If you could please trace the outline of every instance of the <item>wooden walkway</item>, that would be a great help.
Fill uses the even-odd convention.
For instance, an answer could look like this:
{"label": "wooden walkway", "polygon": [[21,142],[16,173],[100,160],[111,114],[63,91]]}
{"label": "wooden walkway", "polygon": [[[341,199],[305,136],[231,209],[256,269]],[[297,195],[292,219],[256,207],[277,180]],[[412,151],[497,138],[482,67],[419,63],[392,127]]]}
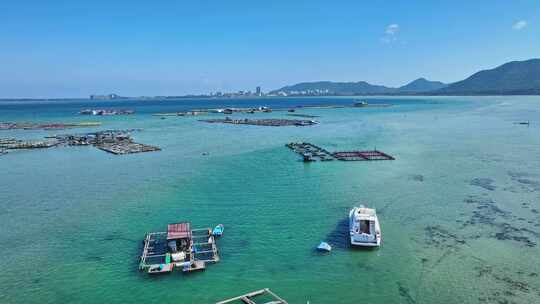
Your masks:
{"label": "wooden walkway", "polygon": [[[216,304],[225,304],[237,302],[241,302],[247,304],[288,304],[288,302],[278,296],[267,288],[255,291],[239,296],[217,302]],[[265,295],[271,296],[272,300],[270,301],[260,302],[256,302],[255,298],[264,296]]]}

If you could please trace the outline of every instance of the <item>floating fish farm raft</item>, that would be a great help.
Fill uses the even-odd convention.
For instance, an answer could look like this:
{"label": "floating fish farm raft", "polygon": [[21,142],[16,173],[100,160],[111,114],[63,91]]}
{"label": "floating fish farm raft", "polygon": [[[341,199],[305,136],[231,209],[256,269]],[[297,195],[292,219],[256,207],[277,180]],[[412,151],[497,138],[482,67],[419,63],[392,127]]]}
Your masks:
{"label": "floating fish farm raft", "polygon": [[355,151],[339,152],[335,152],[332,154],[336,159],[344,161],[364,161],[387,160],[395,160],[395,158],[383,152],[376,150],[371,150],[369,151]]}
{"label": "floating fish farm raft", "polygon": [[54,136],[57,140],[65,144],[73,146],[80,145],[92,145],[101,150],[114,154],[127,154],[147,152],[160,151],[161,149],[157,147],[134,142],[129,133],[140,130],[132,129],[130,130],[108,130],[82,134],[67,134]]}
{"label": "floating fish farm raft", "polygon": [[267,288],[255,291],[239,296],[225,300],[217,302],[216,304],[242,303],[249,304],[288,304],[288,302],[277,295],[271,291]]}
{"label": "floating fish farm raft", "polygon": [[332,155],[332,153],[320,147],[310,143],[296,142],[298,143],[289,143],[285,145],[295,152],[303,156],[305,162],[312,161],[332,161],[335,159]]}
{"label": "floating fish farm raft", "polygon": [[347,161],[365,161],[388,160],[395,160],[394,157],[378,150],[360,151],[329,152],[329,151],[311,143],[296,142],[286,144],[287,147],[303,157],[304,162],[323,161],[330,161],[334,160]]}
{"label": "floating fish farm raft", "polygon": [[90,145],[107,152],[114,154],[125,154],[158,151],[162,150],[157,147],[134,142],[131,137],[130,133],[139,130],[132,129],[130,130],[109,130],[80,134],[68,134],[49,136],[44,140],[20,140],[9,138],[0,139],[0,149],[4,150],[48,148],[58,146],[85,146]]}
{"label": "floating fish farm raft", "polygon": [[300,117],[305,118],[317,118],[321,116],[318,116],[314,115],[302,114],[285,114],[288,116]]}
{"label": "floating fish farm raft", "polygon": [[15,129],[32,130],[48,130],[63,129],[100,126],[102,124],[99,122],[93,122],[71,123],[40,123],[18,122],[0,122],[0,130],[11,130]]}
{"label": "floating fish farm raft", "polygon": [[7,149],[31,149],[48,148],[56,146],[60,144],[56,139],[48,140],[19,140],[11,138],[0,138],[0,150],[3,149],[7,153]]}
{"label": "floating fish farm raft", "polygon": [[147,233],[144,240],[144,244],[139,265],[139,270],[144,271],[150,274],[156,274],[169,273],[176,269],[186,273],[205,270],[207,263],[215,263],[220,260],[215,239],[210,228],[192,229],[190,222],[180,222],[182,223],[169,224],[166,232],[155,232]]}
{"label": "floating fish farm raft", "polygon": [[95,146],[99,149],[116,155],[127,154],[137,153],[148,152],[160,151],[161,149],[157,147],[133,142],[124,142],[120,143],[104,143]]}
{"label": "floating fish farm raft", "polygon": [[202,122],[213,123],[220,123],[240,125],[245,125],[268,126],[276,127],[283,126],[310,126],[318,123],[313,120],[306,120],[284,119],[232,119],[228,117],[224,119],[215,119],[201,120]]}
{"label": "floating fish farm raft", "polygon": [[163,113],[156,113],[151,115],[155,116],[159,116],[163,117],[170,116],[193,116],[204,115],[208,113],[209,112],[203,111],[189,111],[185,112],[181,112]]}
{"label": "floating fish farm raft", "polygon": [[103,109],[84,109],[79,112],[79,115],[87,115],[98,116],[117,115],[130,115],[135,113],[134,110],[123,110]]}

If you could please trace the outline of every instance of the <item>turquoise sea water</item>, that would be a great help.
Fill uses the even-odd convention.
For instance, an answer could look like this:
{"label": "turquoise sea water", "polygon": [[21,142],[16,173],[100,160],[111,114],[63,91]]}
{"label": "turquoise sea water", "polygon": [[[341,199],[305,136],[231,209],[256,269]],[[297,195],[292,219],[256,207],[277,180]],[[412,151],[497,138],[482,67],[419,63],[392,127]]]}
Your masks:
{"label": "turquoise sea water", "polygon": [[[297,105],[350,104],[354,98],[326,98],[94,102],[84,101],[46,102],[0,102],[0,121],[103,121],[102,129],[143,128],[133,136],[137,141],[162,147],[162,152],[115,156],[90,147],[68,147],[16,152],[0,156],[0,253],[3,269],[0,279],[0,303],[208,303],[267,286],[291,303],[471,303],[540,303],[540,97],[390,97],[366,99],[371,103],[391,103],[395,106],[384,108],[306,109],[295,113],[317,115],[321,124],[311,127],[268,127],[209,124],[196,121],[202,117],[172,117],[162,120],[150,114],[206,107],[268,105],[274,108]],[[144,233],[164,230],[167,223],[188,220],[196,227],[209,227],[222,222],[226,228],[219,245],[222,260],[201,273],[151,277],[136,270]],[[396,161],[303,163],[283,144],[297,140],[312,142],[330,150],[369,149],[375,147],[396,157]],[[384,243],[379,250],[351,250],[347,245],[347,210],[360,203],[378,208]],[[134,116],[84,117],[75,115],[80,109],[95,107],[135,108]],[[0,131],[0,137],[39,138],[48,134],[94,130],[76,129],[64,131]],[[335,246],[331,255],[319,255],[312,249],[323,239]],[[254,115],[254,117],[287,117],[285,111]],[[530,127],[513,123],[530,119]]]}

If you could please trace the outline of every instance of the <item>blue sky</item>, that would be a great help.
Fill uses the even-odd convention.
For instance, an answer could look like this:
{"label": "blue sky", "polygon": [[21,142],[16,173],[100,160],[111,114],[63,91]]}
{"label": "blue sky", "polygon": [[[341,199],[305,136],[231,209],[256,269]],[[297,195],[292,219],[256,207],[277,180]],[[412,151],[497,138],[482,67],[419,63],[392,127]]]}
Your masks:
{"label": "blue sky", "polygon": [[508,61],[540,57],[540,0],[416,1],[317,1],[233,1],[134,1],[14,1],[0,0],[0,98],[19,97],[85,97],[90,94],[114,92],[123,95],[170,95],[251,89],[258,85],[268,90],[303,81],[331,80],[338,81],[364,81],[391,86],[398,86],[419,77],[448,82],[460,80],[481,69],[491,68]]}

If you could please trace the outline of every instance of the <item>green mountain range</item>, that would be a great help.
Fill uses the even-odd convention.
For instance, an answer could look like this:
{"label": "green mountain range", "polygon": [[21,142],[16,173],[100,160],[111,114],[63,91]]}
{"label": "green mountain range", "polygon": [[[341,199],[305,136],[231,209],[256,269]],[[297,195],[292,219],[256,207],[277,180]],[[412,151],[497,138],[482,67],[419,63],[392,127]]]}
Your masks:
{"label": "green mountain range", "polygon": [[446,87],[448,85],[444,83],[439,81],[430,81],[424,78],[419,78],[405,85],[398,88],[398,91],[404,93],[417,93],[433,91],[441,89]]}
{"label": "green mountain range", "polygon": [[493,69],[480,71],[476,73],[464,80],[453,83],[442,89],[435,91],[436,94],[451,95],[492,95],[529,94],[533,95],[540,94],[540,59],[531,59],[524,61],[515,61],[507,63]]}
{"label": "green mountain range", "polygon": [[370,84],[364,81],[354,82],[341,82],[319,81],[317,82],[306,82],[284,87],[280,89],[270,92],[271,93],[275,94],[279,92],[283,92],[289,95],[303,95],[311,93],[325,95],[348,95],[371,94],[387,94],[395,92],[396,89],[383,86]]}
{"label": "green mountain range", "polygon": [[524,61],[515,61],[507,63],[493,69],[480,71],[461,81],[448,84],[437,81],[431,81],[424,78],[420,78],[398,88],[370,84],[364,81],[354,82],[334,82],[330,81],[306,82],[288,86],[270,92],[271,94],[294,95],[535,95],[540,94],[540,59],[531,59]]}
{"label": "green mountain range", "polygon": [[374,85],[364,81],[354,82],[334,82],[328,81],[310,82],[306,82],[284,87],[269,93],[273,94],[302,95],[369,95],[380,94],[384,95],[391,94],[411,94],[420,93],[437,90],[445,87],[447,85],[438,81],[430,81],[423,78],[419,78],[401,87],[397,88],[388,87],[380,85]]}

